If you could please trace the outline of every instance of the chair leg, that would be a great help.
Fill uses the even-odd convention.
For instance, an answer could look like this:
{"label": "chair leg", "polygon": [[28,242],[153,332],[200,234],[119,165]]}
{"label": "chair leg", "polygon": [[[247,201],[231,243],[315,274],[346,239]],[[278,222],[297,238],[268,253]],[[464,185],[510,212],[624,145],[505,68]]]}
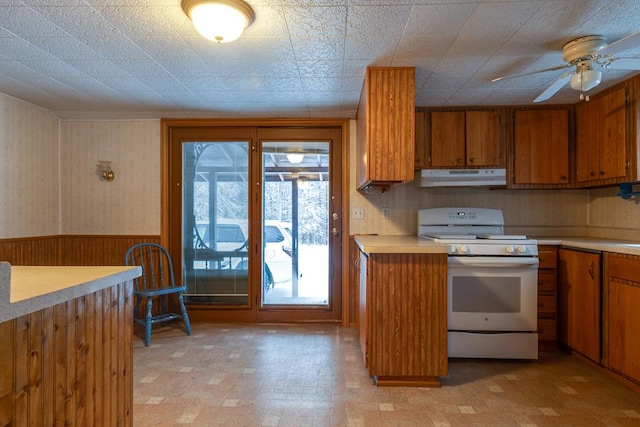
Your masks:
{"label": "chair leg", "polygon": [[152,298],[150,297],[148,298],[147,299],[147,312],[145,326],[145,346],[148,347],[150,346],[150,340],[151,336],[153,319],[152,318]]}
{"label": "chair leg", "polygon": [[191,335],[192,332],[190,322],[184,301],[184,299],[182,293],[178,293],[178,297],[181,308],[182,318],[184,322],[187,334]]}

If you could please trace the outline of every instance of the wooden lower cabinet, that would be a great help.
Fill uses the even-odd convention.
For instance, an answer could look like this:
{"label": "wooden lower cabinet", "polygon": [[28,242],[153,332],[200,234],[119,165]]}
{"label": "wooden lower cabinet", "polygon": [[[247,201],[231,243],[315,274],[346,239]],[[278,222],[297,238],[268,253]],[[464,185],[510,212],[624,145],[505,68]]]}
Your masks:
{"label": "wooden lower cabinet", "polygon": [[557,262],[558,250],[557,246],[540,246],[538,255],[539,259],[538,280],[538,333],[539,349],[543,351],[552,351],[557,349]]}
{"label": "wooden lower cabinet", "polygon": [[51,426],[133,426],[133,361],[132,282],[125,282],[0,324],[0,426],[32,425]]}
{"label": "wooden lower cabinet", "polygon": [[604,263],[605,267],[604,302],[605,343],[604,347],[603,362],[605,366],[640,385],[640,257],[629,255],[610,253],[605,253]]}
{"label": "wooden lower cabinet", "polygon": [[448,373],[447,345],[447,258],[446,254],[394,253],[361,253],[360,277],[359,324],[359,337],[365,364],[375,384],[379,386],[440,386],[439,377]]}
{"label": "wooden lower cabinet", "polygon": [[601,254],[570,249],[563,248],[559,249],[559,279],[560,325],[559,329],[561,342],[595,362],[600,363],[601,345]]}

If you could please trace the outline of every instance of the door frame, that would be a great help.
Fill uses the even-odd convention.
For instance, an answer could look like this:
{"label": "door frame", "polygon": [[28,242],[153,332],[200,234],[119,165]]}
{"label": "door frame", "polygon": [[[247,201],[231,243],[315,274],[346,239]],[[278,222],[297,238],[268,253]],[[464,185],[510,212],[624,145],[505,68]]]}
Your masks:
{"label": "door frame", "polygon": [[[172,188],[169,182],[170,176],[170,142],[173,128],[198,127],[244,127],[305,128],[340,127],[342,141],[341,148],[341,201],[342,207],[340,240],[342,248],[341,290],[342,295],[340,323],[348,327],[349,293],[349,235],[348,231],[349,223],[349,150],[350,142],[349,119],[161,119],[161,151],[160,155],[161,203],[160,209],[161,229],[160,240],[163,245],[169,245],[169,239],[171,222],[169,206],[170,192]],[[228,311],[225,316],[226,310],[198,309],[190,309],[190,318],[195,320],[212,321],[234,321],[257,322],[257,308],[255,302],[251,302],[249,307],[244,310],[238,309],[236,314],[230,316]]]}

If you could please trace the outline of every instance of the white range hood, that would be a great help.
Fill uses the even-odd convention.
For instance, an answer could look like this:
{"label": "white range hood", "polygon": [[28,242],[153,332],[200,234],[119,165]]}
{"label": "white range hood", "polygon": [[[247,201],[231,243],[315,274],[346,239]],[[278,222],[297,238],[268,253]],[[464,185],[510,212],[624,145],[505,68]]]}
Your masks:
{"label": "white range hood", "polygon": [[506,169],[424,169],[415,172],[415,187],[422,187],[465,186],[463,187],[476,186],[506,186]]}

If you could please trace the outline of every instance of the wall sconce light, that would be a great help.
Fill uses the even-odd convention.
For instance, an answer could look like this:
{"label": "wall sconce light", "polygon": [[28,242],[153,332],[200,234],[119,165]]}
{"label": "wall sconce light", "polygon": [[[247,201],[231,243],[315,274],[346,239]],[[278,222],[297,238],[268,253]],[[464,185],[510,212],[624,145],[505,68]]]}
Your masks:
{"label": "wall sconce light", "polygon": [[204,37],[218,43],[226,43],[237,39],[243,32],[254,20],[254,13],[251,7],[242,0],[182,0],[181,5],[185,13],[193,22],[195,29]]}
{"label": "wall sconce light", "polygon": [[111,161],[107,161],[99,160],[97,167],[97,175],[101,177],[102,180],[109,182],[113,181],[115,178],[115,172],[111,168]]}

